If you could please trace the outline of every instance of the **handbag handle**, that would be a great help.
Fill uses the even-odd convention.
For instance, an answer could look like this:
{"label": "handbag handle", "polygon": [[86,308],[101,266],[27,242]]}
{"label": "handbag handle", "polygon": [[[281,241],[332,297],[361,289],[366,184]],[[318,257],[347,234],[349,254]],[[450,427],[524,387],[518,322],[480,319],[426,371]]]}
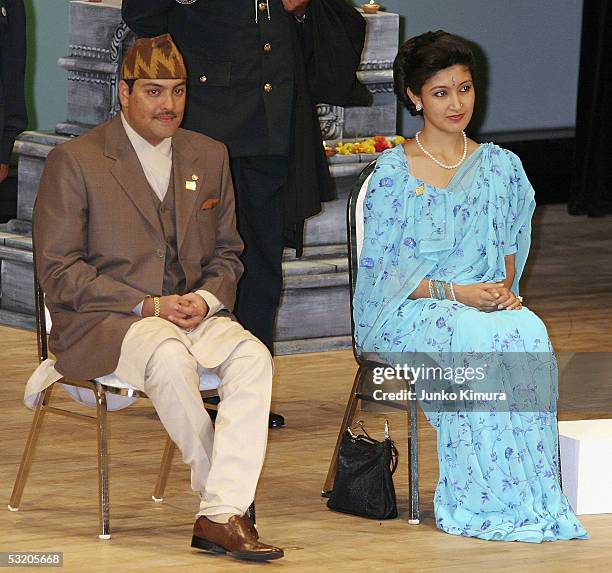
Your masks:
{"label": "handbag handle", "polygon": [[[390,443],[391,456],[390,457],[390,467],[391,475],[393,475],[397,469],[399,454],[393,440],[389,437],[388,420],[385,423],[385,441]],[[354,434],[351,427],[347,427],[347,430],[353,439],[358,439],[367,441],[373,444],[381,443],[379,441],[371,437],[365,428],[362,420],[358,420],[354,425],[359,426],[365,435],[360,435]]]}
{"label": "handbag handle", "polygon": [[394,474],[398,466],[398,460],[399,456],[398,451],[394,443],[390,438],[386,438],[390,443],[391,450],[390,467],[391,475]]}
{"label": "handbag handle", "polygon": [[356,439],[356,438],[360,437],[364,437],[353,433],[352,428],[352,427],[356,426],[360,426],[359,427],[371,442],[376,443],[377,441],[369,435],[369,434],[365,428],[364,423],[362,420],[358,420],[353,426],[349,426],[348,425],[347,430],[351,436],[352,437]]}

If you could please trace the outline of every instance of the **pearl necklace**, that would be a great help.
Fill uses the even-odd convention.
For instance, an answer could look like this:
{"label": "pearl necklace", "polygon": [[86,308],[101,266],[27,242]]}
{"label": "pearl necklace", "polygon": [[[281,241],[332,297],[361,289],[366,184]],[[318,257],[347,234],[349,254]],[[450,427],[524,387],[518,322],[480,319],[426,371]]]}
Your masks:
{"label": "pearl necklace", "polygon": [[452,165],[448,165],[444,164],[438,160],[427,150],[423,146],[420,141],[419,136],[422,131],[418,131],[415,136],[416,142],[421,151],[428,157],[438,165],[443,168],[449,170],[455,169],[461,165],[465,161],[467,154],[468,145],[467,140],[467,136],[463,130],[462,133],[464,143],[464,147],[462,156],[459,162]]}

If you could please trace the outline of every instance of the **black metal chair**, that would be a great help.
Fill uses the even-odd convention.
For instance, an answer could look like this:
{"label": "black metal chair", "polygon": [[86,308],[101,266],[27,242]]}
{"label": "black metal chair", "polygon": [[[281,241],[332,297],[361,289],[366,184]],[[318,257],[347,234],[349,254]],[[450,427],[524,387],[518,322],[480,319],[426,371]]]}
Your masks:
{"label": "black metal chair", "polygon": [[[374,402],[398,409],[398,404],[374,399],[370,394],[363,391],[362,387],[375,368],[389,365],[368,359],[357,352],[354,339],[353,298],[359,265],[359,258],[363,241],[363,203],[376,162],[374,161],[363,169],[354,188],[349,197],[347,209],[347,229],[351,308],[351,326],[353,337],[353,350],[358,367],[338,435],[337,441],[323,488],[322,495],[326,498],[332,490],[337,469],[338,453],[343,433],[352,425],[360,401]],[[408,443],[407,448],[409,479],[409,524],[416,524],[420,523],[419,508],[418,469],[417,404],[416,400],[408,400],[407,412],[408,418]]]}
{"label": "black metal chair", "polygon": [[[97,432],[99,501],[99,539],[111,539],[110,518],[108,441],[109,425],[107,417],[107,394],[147,398],[146,394],[132,387],[120,388],[94,380],[72,380],[64,377],[44,390],[38,398],[30,431],[24,450],[8,507],[12,511],[18,511],[46,413],[68,417],[95,424]],[[96,415],[92,416],[52,406],[51,399],[54,388],[57,383],[92,390],[96,399]],[[39,286],[36,274],[36,265],[34,264],[35,307],[38,353],[40,363],[48,358],[47,335],[47,323],[45,309],[44,294]],[[162,457],[159,475],[152,496],[154,502],[162,502],[176,447],[168,436]],[[201,391],[203,399],[219,395],[215,390]],[[253,503],[249,509],[250,518],[255,522],[255,507]],[[216,405],[207,404],[205,408],[216,410]]]}

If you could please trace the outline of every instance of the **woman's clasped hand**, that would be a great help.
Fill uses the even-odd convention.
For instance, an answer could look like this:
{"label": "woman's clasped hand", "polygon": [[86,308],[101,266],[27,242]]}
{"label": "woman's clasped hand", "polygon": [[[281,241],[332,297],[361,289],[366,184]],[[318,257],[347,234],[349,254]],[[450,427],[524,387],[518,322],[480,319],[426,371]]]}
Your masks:
{"label": "woman's clasped hand", "polygon": [[511,290],[501,283],[477,283],[466,285],[455,285],[454,289],[457,301],[485,312],[491,312],[499,310],[518,310],[522,308],[521,301]]}

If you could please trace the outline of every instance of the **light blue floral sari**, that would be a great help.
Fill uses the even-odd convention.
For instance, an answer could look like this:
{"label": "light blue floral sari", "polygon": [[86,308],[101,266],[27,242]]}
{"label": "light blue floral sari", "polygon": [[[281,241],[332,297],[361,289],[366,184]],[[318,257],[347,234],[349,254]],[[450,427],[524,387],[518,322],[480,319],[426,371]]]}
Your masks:
{"label": "light blue floral sari", "polygon": [[512,289],[517,295],[530,244],[530,222],[535,206],[534,193],[517,156],[490,143],[481,145],[462,165],[447,188],[440,189],[412,177],[402,145],[383,153],[377,163],[364,204],[365,233],[354,299],[355,338],[360,352],[471,355],[475,353],[494,353],[515,359],[513,368],[505,368],[499,382],[505,388],[523,387],[533,390],[540,386],[551,391],[538,402],[538,411],[522,408],[506,411],[476,411],[467,407],[449,411],[423,408],[428,419],[437,430],[440,473],[434,500],[436,525],[448,533],[491,540],[536,542],[588,537],[560,489],[557,475],[556,364],[544,323],[526,307],[516,311],[482,312],[457,302],[427,298],[413,300],[408,297],[425,277],[462,284],[502,281],[505,277],[505,255],[515,254],[516,275]]}

